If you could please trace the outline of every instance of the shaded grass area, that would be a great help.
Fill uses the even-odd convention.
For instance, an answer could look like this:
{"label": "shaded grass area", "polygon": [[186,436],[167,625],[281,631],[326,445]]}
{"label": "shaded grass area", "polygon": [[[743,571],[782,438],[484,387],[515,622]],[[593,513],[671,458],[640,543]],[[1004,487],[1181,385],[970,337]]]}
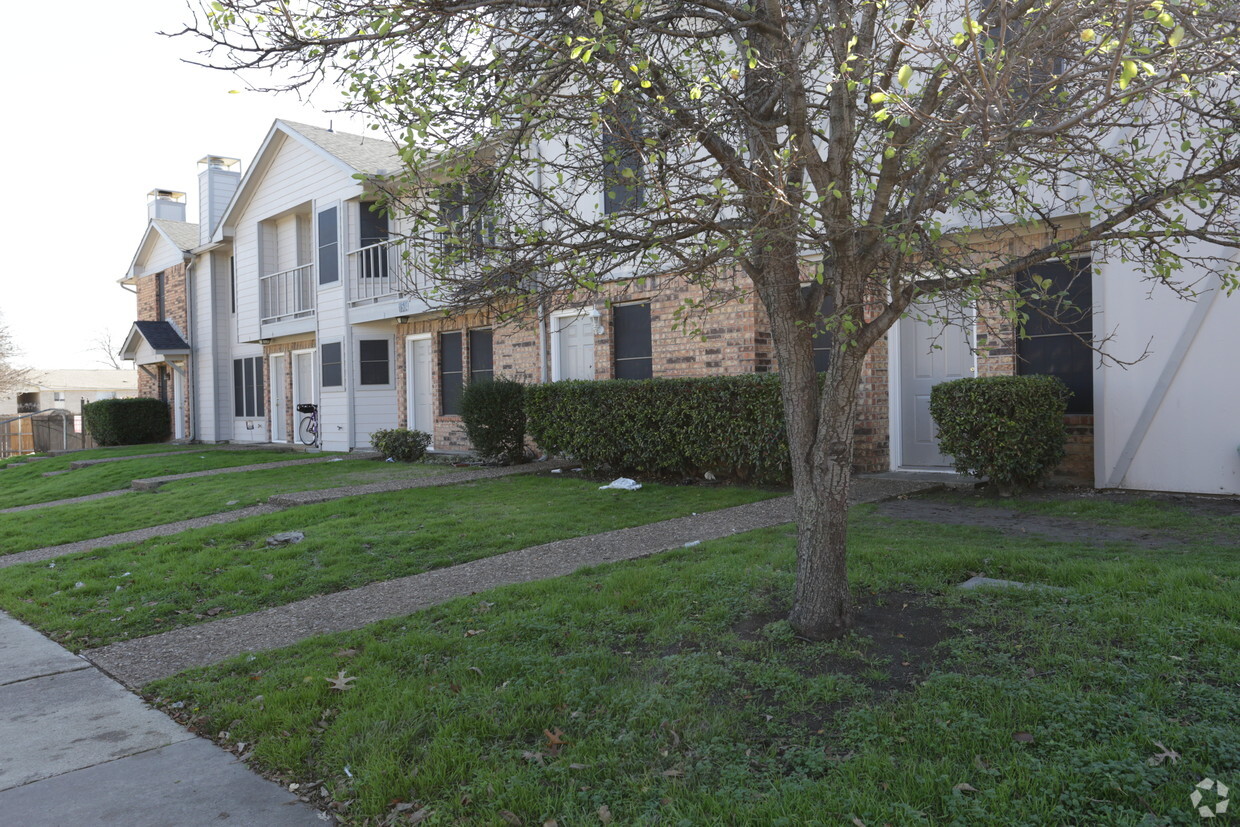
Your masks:
{"label": "shaded grass area", "polygon": [[[783,526],[548,581],[499,589],[395,620],[176,676],[146,688],[170,710],[274,776],[312,785],[305,790],[353,825],[384,817],[396,804],[431,814],[426,824],[599,823],[603,811],[618,824],[1196,824],[1188,795],[1201,777],[1235,779],[1240,771],[1240,634],[1235,623],[1240,565],[1233,550],[1204,545],[1186,553],[1012,539],[990,531],[875,518],[865,507],[854,510],[851,561],[856,594],[872,604],[881,595],[890,614],[939,611],[938,648],[901,644],[879,629],[827,644],[798,641],[782,620],[793,590],[794,531]],[[1069,591],[959,592],[952,587],[976,572],[1067,587]],[[1176,761],[1151,762],[1157,741],[1180,754]],[[895,675],[915,674],[915,683],[895,686]],[[344,692],[327,681],[344,671]]]}
{"label": "shaded grass area", "polygon": [[0,515],[0,554],[78,541],[247,507],[263,503],[276,494],[430,476],[456,470],[446,465],[423,463],[384,463],[371,459],[341,461],[252,471],[166,483],[156,492],[135,492],[103,500]]}
{"label": "shaded grass area", "polygon": [[51,477],[42,476],[47,472],[67,469],[69,461],[78,461],[78,456],[53,458],[32,463],[20,468],[6,469],[0,477],[0,509],[71,498],[128,488],[133,479],[137,479],[257,464],[293,461],[308,458],[304,455],[287,452],[256,450],[227,451],[211,450],[203,452],[182,452],[175,456],[149,458],[99,464]]}
{"label": "shaded grass area", "polygon": [[[600,491],[595,483],[571,479],[512,477],[482,482],[354,497],[185,532],[169,537],[58,558],[54,562],[19,565],[0,571],[0,607],[75,650],[197,623],[218,616],[243,613],[553,541],[638,525],[763,499],[776,493],[735,487],[682,487],[647,485],[640,492]],[[273,533],[295,530],[305,532],[303,543],[267,549],[265,541]]]}
{"label": "shaded grass area", "polygon": [[984,493],[935,492],[918,497],[964,507],[1009,509],[1023,513],[1087,521],[1099,524],[1157,531],[1179,532],[1189,537],[1233,537],[1240,542],[1240,504],[1233,498],[1218,498],[1098,491],[1066,491],[1054,489],[1016,498],[1000,498]]}

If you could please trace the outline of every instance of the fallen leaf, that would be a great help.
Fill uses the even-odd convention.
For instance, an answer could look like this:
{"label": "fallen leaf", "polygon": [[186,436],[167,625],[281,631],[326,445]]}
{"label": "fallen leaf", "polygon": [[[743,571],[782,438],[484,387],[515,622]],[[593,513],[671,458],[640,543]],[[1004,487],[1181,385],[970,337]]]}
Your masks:
{"label": "fallen leaf", "polygon": [[542,827],[559,827],[557,821],[553,819],[545,820]]}
{"label": "fallen leaf", "polygon": [[355,676],[346,676],[346,670],[340,670],[335,678],[329,677],[324,679],[331,685],[331,689],[339,691],[346,691],[352,689],[351,682],[357,679]]}
{"label": "fallen leaf", "polygon": [[961,783],[954,786],[953,789],[957,791],[964,792],[978,792],[978,790],[971,785],[967,783]]}
{"label": "fallen leaf", "polygon": [[468,671],[476,672],[479,676],[483,676],[483,671],[479,667],[473,666],[468,667]]}
{"label": "fallen leaf", "polygon": [[522,756],[524,759],[533,763],[537,763],[540,767],[545,765],[543,754],[530,751],[523,751]]}
{"label": "fallen leaf", "polygon": [[418,824],[427,819],[432,815],[432,809],[424,807],[409,815],[408,820],[410,824]]}
{"label": "fallen leaf", "polygon": [[605,804],[599,807],[597,811],[598,816],[602,824],[609,824],[612,822],[613,818],[608,806]]}
{"label": "fallen leaf", "polygon": [[588,765],[576,763],[569,764],[569,769],[576,770],[583,770],[588,768]]}
{"label": "fallen leaf", "polygon": [[1161,751],[1147,760],[1148,765],[1153,766],[1159,766],[1165,761],[1169,759],[1171,764],[1176,764],[1181,756],[1179,753],[1169,749],[1160,742],[1154,740],[1153,744]]}
{"label": "fallen leaf", "polygon": [[515,814],[507,810],[500,810],[499,815],[506,823],[515,827],[519,827],[523,824],[523,820]]}
{"label": "fallen leaf", "polygon": [[681,777],[685,774],[683,771],[675,769],[670,769],[662,772],[663,777]]}
{"label": "fallen leaf", "polygon": [[856,827],[866,827],[865,823],[857,817],[853,816],[850,822]]}
{"label": "fallen leaf", "polygon": [[478,635],[486,631],[485,629],[469,629],[465,631],[464,635],[466,638]]}
{"label": "fallen leaf", "polygon": [[207,610],[204,614],[209,617],[213,617],[218,615],[225,610],[221,607],[214,607]]}
{"label": "fallen leaf", "polygon": [[335,657],[352,658],[358,654],[358,650],[353,648],[338,649],[334,654]]}
{"label": "fallen leaf", "polygon": [[1035,739],[1032,734],[1025,732],[1017,732],[1012,736],[1015,741],[1025,743],[1033,743]]}
{"label": "fallen leaf", "polygon": [[565,746],[568,742],[562,738],[564,733],[558,728],[553,731],[548,729],[544,729],[544,734],[548,741],[548,746],[549,750],[553,756],[557,754],[562,746]]}

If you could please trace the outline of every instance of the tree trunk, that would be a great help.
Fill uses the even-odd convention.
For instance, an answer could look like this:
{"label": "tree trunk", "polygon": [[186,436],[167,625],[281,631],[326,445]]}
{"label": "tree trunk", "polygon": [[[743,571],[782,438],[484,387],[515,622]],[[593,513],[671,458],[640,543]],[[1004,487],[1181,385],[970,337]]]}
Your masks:
{"label": "tree trunk", "polygon": [[796,591],[789,621],[799,635],[816,640],[832,639],[845,633],[852,625],[853,609],[846,568],[848,506],[858,391],[865,353],[857,346],[848,347],[845,335],[836,334],[825,385],[820,393],[812,355],[812,326],[802,319],[798,278],[771,279],[759,292],[771,318],[772,337],[778,359],[786,427],[791,456],[796,520],[798,528]]}

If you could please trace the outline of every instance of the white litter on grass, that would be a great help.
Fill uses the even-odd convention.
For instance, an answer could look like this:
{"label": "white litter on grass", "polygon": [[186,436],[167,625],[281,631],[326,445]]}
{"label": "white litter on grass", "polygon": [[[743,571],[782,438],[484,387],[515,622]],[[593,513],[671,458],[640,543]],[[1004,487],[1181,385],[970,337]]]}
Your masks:
{"label": "white litter on grass", "polygon": [[700,545],[701,541],[699,540],[695,540],[693,541],[689,541],[684,543],[683,547],[688,548]]}
{"label": "white litter on grass", "polygon": [[391,457],[387,457],[385,461],[389,463],[393,463],[397,460]]}
{"label": "white litter on grass", "polygon": [[599,490],[604,490],[611,489],[633,491],[640,490],[643,486],[632,479],[620,477],[605,486],[600,486]]}
{"label": "white litter on grass", "polygon": [[83,582],[79,581],[75,583],[74,588],[77,589],[83,588],[86,584]]}
{"label": "white litter on grass", "polygon": [[558,469],[553,469],[552,468],[551,473],[555,474],[559,474],[562,473],[563,469],[560,469],[556,468]]}
{"label": "white litter on grass", "polygon": [[[336,462],[343,461],[343,458],[339,457],[335,457],[328,460],[328,462]],[[391,461],[393,460],[388,460]]]}

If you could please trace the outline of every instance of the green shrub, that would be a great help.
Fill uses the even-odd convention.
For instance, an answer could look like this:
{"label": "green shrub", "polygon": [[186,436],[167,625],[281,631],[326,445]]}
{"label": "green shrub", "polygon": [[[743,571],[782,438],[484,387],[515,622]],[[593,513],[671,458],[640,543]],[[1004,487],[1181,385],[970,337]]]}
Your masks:
{"label": "green shrub", "polygon": [[166,441],[170,435],[170,410],[168,404],[158,399],[144,398],[125,398],[101,400],[86,404],[83,409],[84,426],[96,443],[102,446],[154,443]]}
{"label": "green shrub", "polygon": [[467,436],[477,454],[485,460],[515,464],[525,461],[526,417],[524,403],[524,386],[517,382],[505,379],[470,382],[464,389],[461,400],[461,414]]}
{"label": "green shrub", "polygon": [[930,412],[939,429],[939,449],[953,458],[958,472],[987,477],[1003,492],[1033,486],[1063,459],[1066,436],[1064,415],[1070,390],[1056,377],[1032,375],[959,379],[938,384],[931,390]]}
{"label": "green shrub", "polygon": [[415,462],[422,458],[432,441],[432,436],[422,431],[400,428],[395,429],[377,430],[371,433],[371,446],[386,457],[403,462]]}
{"label": "green shrub", "polygon": [[530,435],[547,452],[570,455],[590,469],[607,468],[618,473],[644,473],[658,475],[699,475],[709,470],[717,476],[780,484],[790,478],[790,459],[783,421],[779,377],[773,373],[699,378],[557,382],[526,387],[526,406]]}

